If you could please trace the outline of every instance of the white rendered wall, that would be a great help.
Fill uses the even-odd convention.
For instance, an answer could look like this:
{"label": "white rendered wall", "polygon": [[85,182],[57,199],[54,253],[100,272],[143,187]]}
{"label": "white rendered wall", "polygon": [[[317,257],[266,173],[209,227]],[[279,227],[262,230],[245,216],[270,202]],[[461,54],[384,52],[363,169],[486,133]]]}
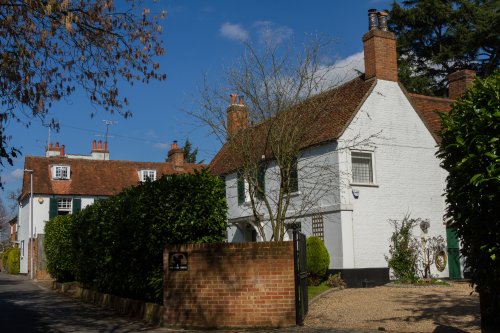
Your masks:
{"label": "white rendered wall", "polygon": [[[366,100],[349,128],[339,140],[340,144],[351,142],[357,136],[368,136],[382,131],[374,141],[372,147],[359,147],[374,151],[374,168],[375,186],[362,186],[352,185],[342,195],[343,203],[353,206],[353,264],[355,268],[388,267],[384,255],[388,254],[389,239],[393,229],[387,220],[392,219],[401,220],[407,213],[413,218],[430,219],[429,236],[440,235],[446,239],[445,225],[443,223],[445,204],[443,196],[445,174],[439,166],[439,160],[435,157],[436,143],[432,136],[410,104],[397,83],[393,82],[378,80],[373,92]],[[350,151],[340,151],[341,166],[345,171],[350,172]],[[359,190],[359,198],[354,197],[352,190]],[[417,226],[415,235],[420,235],[420,230]]]}

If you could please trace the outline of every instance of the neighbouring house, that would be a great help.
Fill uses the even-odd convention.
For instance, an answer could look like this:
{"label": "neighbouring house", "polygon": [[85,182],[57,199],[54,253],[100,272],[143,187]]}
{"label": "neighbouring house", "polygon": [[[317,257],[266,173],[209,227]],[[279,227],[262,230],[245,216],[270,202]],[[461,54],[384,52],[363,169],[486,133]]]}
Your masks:
{"label": "neighbouring house", "polygon": [[[458,245],[455,235],[444,223],[445,203],[444,193],[446,174],[435,155],[439,138],[435,132],[441,128],[439,116],[433,111],[449,112],[452,102],[472,83],[475,75],[473,71],[465,70],[449,75],[449,98],[438,98],[408,93],[398,80],[396,44],[395,35],[387,30],[384,14],[371,11],[370,16],[370,30],[363,36],[365,73],[350,81],[314,97],[329,100],[325,109],[328,126],[318,123],[308,124],[312,137],[301,148],[297,161],[297,188],[291,200],[299,206],[308,183],[312,182],[311,175],[300,173],[313,161],[328,164],[335,170],[327,182],[333,186],[297,219],[301,231],[308,235],[316,235],[322,238],[330,254],[330,271],[339,271],[350,286],[386,283],[389,278],[389,270],[385,257],[389,249],[389,240],[393,230],[388,220],[400,220],[406,215],[429,220],[428,236],[448,237],[448,262],[444,270],[439,271],[434,266],[431,273],[443,277],[462,277],[458,254]],[[238,176],[241,160],[233,156],[229,140],[211,162],[211,171],[225,178],[228,207],[228,242],[261,241],[256,228],[247,189]],[[258,131],[259,124],[248,127],[248,107],[234,98],[227,111],[227,131]],[[280,184],[270,176],[276,173],[271,163],[262,178],[266,192],[276,191]],[[372,136],[372,142],[351,146],[347,143],[356,142],[356,137]],[[266,222],[266,210],[261,208],[260,213]],[[267,224],[266,235],[273,233]],[[420,228],[414,234],[420,237]]]}
{"label": "neighbouring house", "polygon": [[17,216],[13,218],[8,222],[9,224],[9,240],[11,244],[15,244],[17,243],[18,235],[18,221]]}
{"label": "neighbouring house", "polygon": [[[30,273],[30,213],[33,208],[33,219],[32,228],[34,243],[34,275],[38,277],[41,269],[37,270],[37,261],[43,256],[41,242],[43,242],[44,226],[48,220],[58,215],[72,214],[77,212],[96,201],[117,194],[127,187],[137,185],[149,179],[153,181],[164,175],[190,173],[202,169],[204,165],[184,162],[184,150],[177,146],[176,140],[172,145],[166,162],[145,162],[114,160],[110,160],[107,143],[93,140],[91,155],[76,155],[66,154],[64,145],[49,145],[44,156],[25,156],[22,190],[19,197],[18,232],[18,239],[20,250],[20,273]],[[31,174],[33,179],[33,185],[32,208],[30,204]]]}

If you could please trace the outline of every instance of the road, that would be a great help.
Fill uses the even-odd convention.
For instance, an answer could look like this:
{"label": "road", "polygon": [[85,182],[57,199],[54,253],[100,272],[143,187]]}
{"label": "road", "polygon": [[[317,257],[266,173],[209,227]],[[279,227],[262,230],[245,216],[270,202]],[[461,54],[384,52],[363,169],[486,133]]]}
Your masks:
{"label": "road", "polygon": [[60,295],[50,290],[45,289],[22,276],[7,275],[2,272],[0,276],[0,332],[5,333],[56,333],[79,332],[84,333],[88,332],[97,333],[111,332],[115,333],[138,332],[165,332],[164,329],[148,327],[144,323],[131,320],[130,318],[118,316],[111,311],[96,307],[71,298]]}

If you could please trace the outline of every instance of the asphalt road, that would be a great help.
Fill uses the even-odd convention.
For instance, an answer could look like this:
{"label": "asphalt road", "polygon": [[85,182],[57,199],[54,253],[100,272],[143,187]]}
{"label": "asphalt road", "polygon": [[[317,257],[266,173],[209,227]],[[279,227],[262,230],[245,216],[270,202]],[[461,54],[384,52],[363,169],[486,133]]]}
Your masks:
{"label": "asphalt road", "polygon": [[8,275],[1,272],[0,277],[0,333],[26,333],[87,332],[97,333],[106,332],[120,333],[131,332],[166,332],[162,329],[149,327],[143,323],[135,321],[127,317],[121,317],[111,311],[96,307],[68,297],[63,296],[37,285],[25,277]]}

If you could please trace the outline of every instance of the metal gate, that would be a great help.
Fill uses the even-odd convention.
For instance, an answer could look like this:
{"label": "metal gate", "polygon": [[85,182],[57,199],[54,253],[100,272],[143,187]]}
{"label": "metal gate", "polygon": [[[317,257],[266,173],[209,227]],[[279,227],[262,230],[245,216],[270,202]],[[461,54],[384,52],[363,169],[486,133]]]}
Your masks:
{"label": "metal gate", "polygon": [[296,321],[297,325],[302,325],[305,317],[308,311],[308,288],[307,279],[308,275],[307,270],[306,245],[306,236],[298,231],[293,231],[294,255],[295,281],[295,294],[296,316]]}

